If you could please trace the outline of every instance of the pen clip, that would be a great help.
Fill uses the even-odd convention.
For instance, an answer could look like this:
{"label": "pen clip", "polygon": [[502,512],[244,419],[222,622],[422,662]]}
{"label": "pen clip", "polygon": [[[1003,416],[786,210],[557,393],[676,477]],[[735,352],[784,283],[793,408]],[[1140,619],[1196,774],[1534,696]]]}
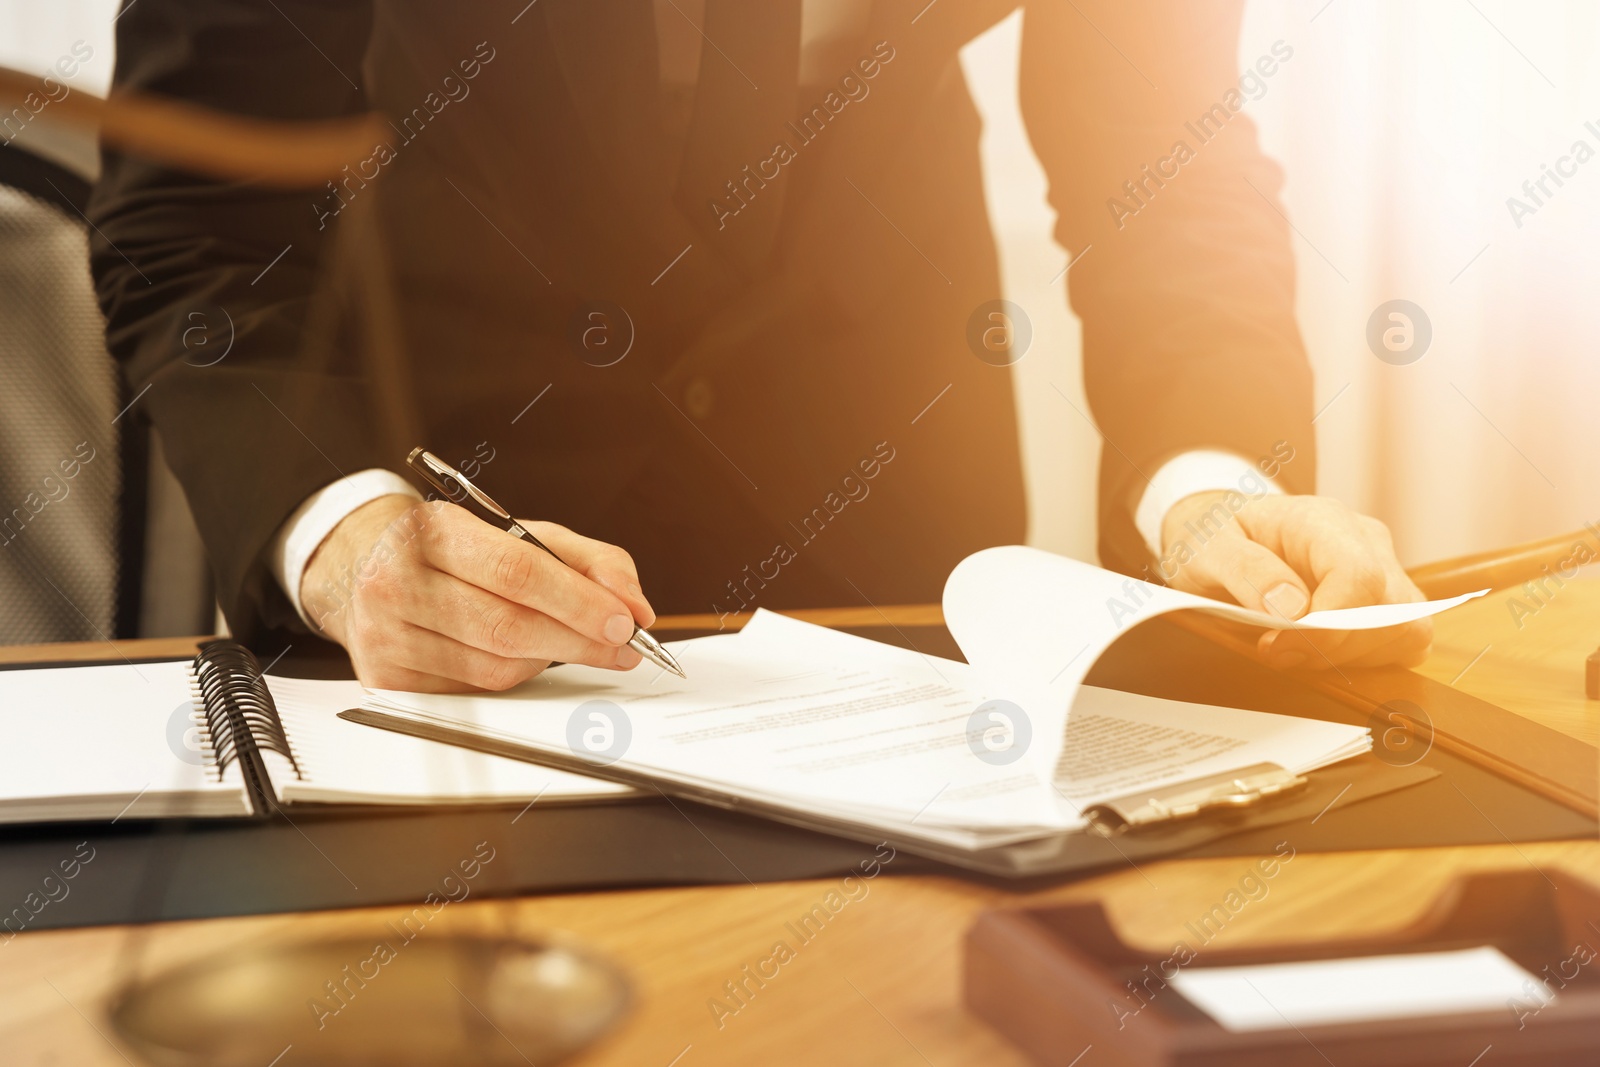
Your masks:
{"label": "pen clip", "polygon": [[457,486],[474,502],[494,516],[508,523],[512,521],[510,514],[495,501],[476,487],[465,475],[446,464],[438,457],[422,448],[413,448],[407,459],[408,465],[448,498],[459,503],[460,494],[452,487]]}

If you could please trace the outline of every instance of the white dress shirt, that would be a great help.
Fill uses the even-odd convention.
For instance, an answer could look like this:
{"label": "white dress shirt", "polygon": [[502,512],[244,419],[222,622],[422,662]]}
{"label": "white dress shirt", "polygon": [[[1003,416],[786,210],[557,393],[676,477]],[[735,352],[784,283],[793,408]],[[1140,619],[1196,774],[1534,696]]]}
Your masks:
{"label": "white dress shirt", "polygon": [[1234,491],[1249,499],[1272,494],[1281,494],[1282,490],[1253,464],[1234,453],[1211,450],[1196,450],[1178,455],[1159,468],[1144,491],[1135,512],[1135,525],[1153,555],[1160,557],[1165,547],[1162,543],[1162,525],[1169,510],[1186,497],[1207,491]]}
{"label": "white dress shirt", "polygon": [[365,504],[386,495],[407,495],[419,501],[423,498],[405,478],[394,472],[382,469],[368,469],[344,477],[313,493],[284,521],[268,550],[269,564],[277,581],[301,618],[313,632],[321,632],[304,611],[300,595],[301,582],[307,565],[315,552],[340,521]]}

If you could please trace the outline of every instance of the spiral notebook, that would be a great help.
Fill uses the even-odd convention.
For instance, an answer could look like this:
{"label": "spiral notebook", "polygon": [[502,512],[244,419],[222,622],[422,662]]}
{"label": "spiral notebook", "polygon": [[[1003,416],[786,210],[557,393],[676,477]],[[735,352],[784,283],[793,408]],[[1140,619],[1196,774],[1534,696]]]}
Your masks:
{"label": "spiral notebook", "polygon": [[615,784],[374,730],[340,720],[337,712],[361,704],[366,694],[357,682],[268,677],[250,652],[231,641],[208,642],[193,660],[0,670],[0,823],[267,815],[280,807],[317,804],[414,805],[555,802],[615,797],[629,791]]}

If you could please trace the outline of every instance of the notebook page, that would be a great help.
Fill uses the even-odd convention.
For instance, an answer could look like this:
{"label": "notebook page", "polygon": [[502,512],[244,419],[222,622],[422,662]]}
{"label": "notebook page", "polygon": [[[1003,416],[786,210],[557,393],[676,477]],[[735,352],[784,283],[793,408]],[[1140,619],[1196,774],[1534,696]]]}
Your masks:
{"label": "notebook page", "polygon": [[0,821],[141,818],[181,815],[249,815],[250,802],[236,766],[219,780],[202,748],[191,698],[188,661],[6,670],[0,673]]}
{"label": "notebook page", "polygon": [[620,785],[368,727],[337,718],[338,711],[362,706],[368,693],[358,682],[267,677],[267,681],[301,772],[299,777],[280,758],[266,753],[275,790],[281,802],[335,802],[405,804],[544,802],[625,795],[632,791]]}

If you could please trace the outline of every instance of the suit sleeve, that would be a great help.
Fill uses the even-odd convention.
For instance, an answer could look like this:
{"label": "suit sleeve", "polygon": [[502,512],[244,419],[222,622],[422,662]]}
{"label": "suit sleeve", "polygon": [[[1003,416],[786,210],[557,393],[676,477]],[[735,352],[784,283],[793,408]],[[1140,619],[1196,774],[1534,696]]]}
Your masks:
{"label": "suit sleeve", "polygon": [[[1057,238],[1076,262],[1066,276],[1070,303],[1082,322],[1085,381],[1090,404],[1104,441],[1100,478],[1100,551],[1106,565],[1135,572],[1151,560],[1132,515],[1149,478],[1169,459],[1192,450],[1214,449],[1269,463],[1287,492],[1314,492],[1311,372],[1294,317],[1294,266],[1287,221],[1278,200],[1282,171],[1261,152],[1247,101],[1274,89],[1272,76],[1256,73],[1242,88],[1237,44],[1243,0],[1041,0],[1025,6],[1021,66],[1022,109],[1031,140],[1048,176],[1050,202],[1058,213]],[[1289,47],[1280,42],[1265,64],[1281,81]]]}
{"label": "suit sleeve", "polygon": [[[235,634],[246,640],[268,628],[297,625],[293,610],[271,577],[263,552],[286,517],[311,493],[344,474],[375,466],[369,398],[357,368],[329,337],[312,356],[305,340],[319,274],[338,227],[324,218],[329,188],[282,190],[206,178],[106,150],[101,178],[91,199],[91,264],[111,351],[122,369],[133,404],[128,416],[150,420],[188,497],[214,570],[220,603]],[[117,61],[112,93],[136,91],[239,115],[311,121],[365,111],[360,72],[372,25],[368,0],[140,0],[124,7],[117,25]]]}

